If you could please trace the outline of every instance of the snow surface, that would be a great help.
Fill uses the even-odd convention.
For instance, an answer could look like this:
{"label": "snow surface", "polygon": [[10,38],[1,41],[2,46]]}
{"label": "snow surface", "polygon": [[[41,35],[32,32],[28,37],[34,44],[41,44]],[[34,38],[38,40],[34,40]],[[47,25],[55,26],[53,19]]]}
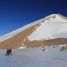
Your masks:
{"label": "snow surface", "polygon": [[0,50],[0,66],[3,67],[67,67],[67,50],[65,51],[60,52],[59,50],[60,50],[62,46],[58,46],[54,48],[52,46],[50,47],[45,48],[49,51],[46,52],[41,50],[43,49],[41,47],[37,48],[31,48],[21,49],[13,50],[13,55],[11,56],[5,56],[5,52],[7,51],[3,50]]}
{"label": "snow surface", "polygon": [[58,38],[67,38],[67,36],[63,37],[65,36],[62,34],[66,33],[67,35],[67,20],[58,15],[54,14],[55,15],[51,15],[45,18],[47,20],[43,21],[43,23],[33,32],[32,33],[32,34],[27,37],[30,41],[37,40],[46,40]]}

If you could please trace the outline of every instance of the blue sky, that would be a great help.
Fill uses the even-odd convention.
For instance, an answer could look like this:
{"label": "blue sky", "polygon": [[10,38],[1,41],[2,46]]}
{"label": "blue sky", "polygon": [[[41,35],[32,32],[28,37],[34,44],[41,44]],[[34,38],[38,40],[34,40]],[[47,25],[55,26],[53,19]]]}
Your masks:
{"label": "blue sky", "polygon": [[67,0],[0,0],[0,35],[2,35],[6,33],[10,32],[23,26],[27,24],[42,18],[50,14],[57,13],[59,13],[65,16],[67,16]]}

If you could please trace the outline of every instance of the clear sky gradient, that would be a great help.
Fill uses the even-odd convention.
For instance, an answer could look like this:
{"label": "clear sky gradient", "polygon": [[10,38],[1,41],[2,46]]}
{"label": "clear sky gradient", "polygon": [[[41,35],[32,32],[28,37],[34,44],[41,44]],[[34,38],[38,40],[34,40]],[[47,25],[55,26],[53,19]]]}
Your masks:
{"label": "clear sky gradient", "polygon": [[67,0],[0,0],[0,35],[2,35],[6,33],[10,32],[23,26],[27,24],[42,18],[50,14],[57,13],[59,13],[65,16],[67,16]]}

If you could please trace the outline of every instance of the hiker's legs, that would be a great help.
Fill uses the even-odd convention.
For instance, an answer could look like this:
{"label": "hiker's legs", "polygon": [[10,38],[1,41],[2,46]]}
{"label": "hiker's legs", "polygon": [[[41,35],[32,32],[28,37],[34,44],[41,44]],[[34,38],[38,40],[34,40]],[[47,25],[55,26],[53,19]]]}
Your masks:
{"label": "hiker's legs", "polygon": [[6,55],[8,55],[6,56],[12,55],[12,50],[11,49],[7,49]]}
{"label": "hiker's legs", "polygon": [[11,56],[12,54],[12,50],[10,48],[9,52]]}
{"label": "hiker's legs", "polygon": [[6,53],[7,57],[9,54],[8,50]]}

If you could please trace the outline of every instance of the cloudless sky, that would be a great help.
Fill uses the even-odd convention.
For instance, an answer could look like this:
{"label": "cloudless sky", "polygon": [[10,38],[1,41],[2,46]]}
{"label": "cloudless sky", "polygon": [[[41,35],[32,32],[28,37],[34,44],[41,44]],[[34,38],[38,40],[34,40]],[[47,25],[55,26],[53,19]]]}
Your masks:
{"label": "cloudless sky", "polygon": [[42,18],[48,15],[55,13],[59,13],[65,16],[67,16],[67,0],[0,0],[0,35],[2,35],[6,33],[10,32],[19,28],[27,24]]}

